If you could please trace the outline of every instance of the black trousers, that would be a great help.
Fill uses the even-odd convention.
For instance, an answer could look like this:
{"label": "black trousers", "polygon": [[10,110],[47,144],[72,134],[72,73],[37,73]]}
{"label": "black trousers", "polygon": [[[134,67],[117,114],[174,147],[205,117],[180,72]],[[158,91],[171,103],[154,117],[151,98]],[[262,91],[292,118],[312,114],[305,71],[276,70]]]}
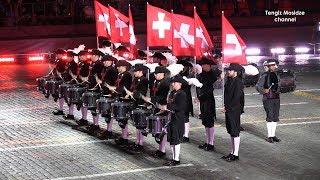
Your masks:
{"label": "black trousers", "polygon": [[263,100],[263,105],[266,112],[266,117],[267,115],[266,120],[268,122],[278,122],[279,120],[280,101],[280,99],[267,99]]}
{"label": "black trousers", "polygon": [[214,126],[214,122],[216,118],[216,112],[215,101],[214,97],[211,97],[211,98],[204,100],[200,100],[200,106],[201,116],[202,124],[207,128],[212,128]]}

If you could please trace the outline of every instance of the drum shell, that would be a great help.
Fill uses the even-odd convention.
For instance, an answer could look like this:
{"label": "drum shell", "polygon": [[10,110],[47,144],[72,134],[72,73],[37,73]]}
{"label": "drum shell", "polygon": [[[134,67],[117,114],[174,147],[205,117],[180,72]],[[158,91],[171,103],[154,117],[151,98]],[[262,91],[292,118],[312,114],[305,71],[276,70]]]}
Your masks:
{"label": "drum shell", "polygon": [[99,93],[95,92],[86,92],[84,93],[83,93],[82,97],[83,107],[87,107],[90,110],[94,110],[96,107],[96,102],[98,99],[100,95]]}
{"label": "drum shell", "polygon": [[62,81],[61,81],[50,80],[46,81],[46,86],[45,86],[47,91],[48,91],[49,94],[54,95],[58,95],[59,85],[62,84]]}
{"label": "drum shell", "polygon": [[66,84],[61,84],[59,87],[59,98],[63,98],[67,99],[68,95],[68,89],[74,87],[74,85],[70,84],[68,84],[64,83]]}
{"label": "drum shell", "polygon": [[45,85],[47,80],[49,80],[49,78],[43,77],[39,78],[36,79],[37,83],[37,87],[38,91],[44,91],[45,89]]}
{"label": "drum shell", "polygon": [[78,87],[73,87],[71,88],[70,88],[67,90],[68,94],[68,102],[74,104],[78,104],[82,102],[81,99],[82,101],[82,94],[84,93],[85,89],[86,88]]}
{"label": "drum shell", "polygon": [[111,111],[111,104],[115,101],[111,98],[100,97],[96,102],[97,106],[97,112],[100,114],[102,115],[100,116],[104,116],[110,113]]}
{"label": "drum shell", "polygon": [[296,80],[295,82],[296,77],[294,73],[290,71],[279,71],[278,74],[280,78],[279,85],[280,89],[280,93],[284,93],[293,92],[295,90],[296,86]]}
{"label": "drum shell", "polygon": [[112,103],[112,112],[113,116],[116,120],[127,119],[130,117],[130,105],[129,103],[121,102],[116,102]]}
{"label": "drum shell", "polygon": [[155,115],[147,117],[148,134],[149,133],[153,134],[157,134],[161,133],[163,128],[167,122],[167,117],[165,116],[153,116]]}
{"label": "drum shell", "polygon": [[146,110],[137,108],[138,109],[134,109],[131,113],[131,118],[134,124],[134,126],[138,129],[146,129],[148,124],[147,122],[147,118],[148,112]]}

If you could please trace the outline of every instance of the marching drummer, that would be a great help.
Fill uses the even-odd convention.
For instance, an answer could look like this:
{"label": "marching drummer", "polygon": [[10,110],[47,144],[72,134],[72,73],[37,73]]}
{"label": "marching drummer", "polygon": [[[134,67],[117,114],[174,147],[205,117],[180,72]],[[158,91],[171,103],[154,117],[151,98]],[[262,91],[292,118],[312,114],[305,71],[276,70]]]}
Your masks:
{"label": "marching drummer", "polygon": [[[109,86],[108,88],[112,91],[116,93],[117,93],[119,98],[123,98],[126,96],[126,92],[124,88],[125,87],[126,89],[130,89],[132,82],[132,76],[128,70],[130,69],[131,65],[131,64],[124,60],[120,60],[116,63],[116,67],[118,71],[118,75],[116,83],[116,86]],[[121,138],[115,140],[116,144],[123,146],[126,146],[128,143],[128,125],[126,121],[125,124],[121,124],[122,132],[122,134]]]}
{"label": "marching drummer", "polygon": [[[107,55],[101,59],[102,62],[104,66],[103,73],[102,81],[103,89],[102,91],[103,95],[107,95],[108,96],[113,97],[113,92],[105,86],[115,86],[116,84],[117,79],[118,75],[117,69],[114,66],[117,61],[117,59],[109,55]],[[111,113],[109,110],[109,113],[105,116],[105,120],[107,124],[107,130],[103,132],[99,135],[99,138],[102,139],[107,138],[105,139],[110,139],[114,137],[112,132],[112,128],[113,120],[111,117]]]}
{"label": "marching drummer", "polygon": [[238,155],[240,143],[240,127],[241,105],[241,98],[243,91],[243,83],[241,77],[238,77],[239,72],[242,70],[242,66],[238,64],[232,63],[231,63],[229,67],[227,69],[227,76],[228,76],[227,80],[225,84],[224,97],[224,108],[226,123],[226,128],[231,137],[231,144],[232,146],[230,154],[222,157],[224,159],[229,162],[239,160],[239,155]]}
{"label": "marching drummer", "polygon": [[[77,80],[78,72],[78,62],[76,62],[73,57],[78,55],[71,51],[67,51],[66,55],[66,59],[68,63],[66,70],[67,71],[63,74],[64,78],[64,82],[67,83],[74,84],[78,82]],[[63,116],[64,119],[67,119],[74,120],[74,109],[75,105],[74,104],[70,104],[69,107],[69,111],[67,115]]]}
{"label": "marching drummer", "polygon": [[270,143],[276,142],[280,142],[280,139],[275,136],[276,126],[277,126],[277,122],[279,122],[280,98],[279,76],[277,73],[277,61],[273,59],[270,59],[266,61],[265,60],[264,64],[266,71],[261,76],[256,86],[257,91],[261,94],[263,94],[263,104],[266,114],[267,128],[268,132],[268,136],[265,140]]}
{"label": "marching drummer", "polygon": [[[54,72],[56,81],[57,80],[62,80],[62,74],[65,72],[66,68],[66,64],[67,64],[65,60],[63,59],[66,54],[66,51],[62,49],[59,49],[55,52],[56,56],[56,66]],[[51,112],[55,115],[64,115],[63,108],[64,103],[64,99],[58,99],[58,107],[55,111]],[[46,97],[49,97],[49,94],[47,94]]]}
{"label": "marching drummer", "polygon": [[[91,51],[91,62],[90,67],[91,69],[89,79],[89,85],[88,90],[91,90],[96,92],[100,92],[102,89],[102,72],[104,68],[104,66],[100,60],[104,55],[105,54],[100,51],[101,50],[95,49]],[[88,134],[93,134],[96,132],[100,131],[99,122],[99,117],[95,110],[95,109],[91,111],[93,118],[93,124],[87,127],[87,130]]]}
{"label": "marching drummer", "polygon": [[[127,91],[127,96],[130,96],[134,103],[134,107],[136,107],[140,105],[144,105],[145,103],[142,97],[145,97],[147,93],[148,89],[148,79],[144,76],[144,72],[146,72],[148,68],[142,64],[136,64],[133,68],[134,79],[131,85],[130,91]],[[132,148],[133,151],[142,151],[143,149],[144,135],[143,137],[142,130],[139,128],[141,127],[136,127],[136,141]]]}
{"label": "marching drummer", "polygon": [[205,126],[206,136],[206,140],[204,144],[199,146],[200,149],[203,149],[207,151],[213,151],[214,149],[214,122],[216,119],[216,112],[215,101],[213,91],[214,90],[213,86],[214,82],[218,79],[217,74],[212,69],[212,65],[214,65],[213,61],[204,57],[200,60],[200,66],[201,64],[202,71],[197,77],[197,78],[203,85],[201,88],[197,86],[197,98],[199,99],[200,103],[200,107],[202,124]]}
{"label": "marching drummer", "polygon": [[[78,83],[79,82],[81,86],[86,87],[89,83],[88,78],[89,80],[90,69],[91,55],[88,51],[84,50],[83,50],[78,53],[79,61],[80,65],[79,63]],[[81,119],[77,121],[77,125],[78,124],[81,126],[86,125],[88,124],[87,119],[87,108],[85,108],[81,106],[80,110],[82,115]]]}
{"label": "marching drummer", "polygon": [[168,166],[172,166],[179,165],[180,163],[180,158],[179,160],[180,152],[180,144],[182,140],[184,132],[184,124],[186,120],[187,116],[186,117],[187,105],[186,94],[182,89],[182,85],[184,84],[188,84],[182,77],[181,75],[175,75],[171,80],[173,91],[170,92],[168,100],[168,109],[171,113],[170,114],[170,122],[167,128],[167,139],[171,146],[173,156],[172,160],[165,163],[164,165]]}
{"label": "marching drummer", "polygon": [[[150,98],[146,97],[143,99],[147,102],[151,102],[156,105],[158,109],[154,112],[165,111],[167,108],[167,98],[170,88],[170,78],[166,77],[166,76],[169,72],[169,71],[166,67],[162,66],[159,66],[155,68],[155,72],[154,73],[155,79],[151,82],[150,83]],[[160,158],[165,156],[165,146],[167,142],[167,135],[164,135],[159,144],[159,148],[154,154],[154,156]]]}

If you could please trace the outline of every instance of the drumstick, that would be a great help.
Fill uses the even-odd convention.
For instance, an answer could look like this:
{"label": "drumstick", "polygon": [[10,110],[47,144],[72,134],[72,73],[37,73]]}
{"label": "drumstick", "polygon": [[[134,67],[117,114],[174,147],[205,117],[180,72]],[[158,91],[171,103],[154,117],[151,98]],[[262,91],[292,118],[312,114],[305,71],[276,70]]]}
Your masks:
{"label": "drumstick", "polygon": [[270,90],[274,84],[273,82],[270,87],[267,89]]}
{"label": "drumstick", "polygon": [[119,94],[115,89],[111,88],[113,86],[111,86],[107,83],[105,83],[105,84],[109,90],[110,90],[118,94]]}
{"label": "drumstick", "polygon": [[126,91],[126,95],[127,93],[133,100],[137,100],[133,97],[132,92],[130,92],[125,86],[124,89]]}
{"label": "drumstick", "polygon": [[148,101],[146,100],[146,96],[143,96],[140,92],[141,97],[148,103],[155,107],[156,107],[156,105],[150,101]]}

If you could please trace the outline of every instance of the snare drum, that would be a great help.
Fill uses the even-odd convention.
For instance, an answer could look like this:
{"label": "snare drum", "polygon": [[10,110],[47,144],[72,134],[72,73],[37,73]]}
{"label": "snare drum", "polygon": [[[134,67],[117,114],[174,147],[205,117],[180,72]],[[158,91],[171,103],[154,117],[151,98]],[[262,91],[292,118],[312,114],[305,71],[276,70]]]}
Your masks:
{"label": "snare drum", "polygon": [[62,83],[59,87],[59,98],[65,98],[66,101],[68,97],[68,89],[74,87],[74,85],[65,83],[63,85]]}
{"label": "snare drum", "polygon": [[135,127],[138,129],[146,129],[147,127],[147,111],[143,109],[139,108],[135,109],[131,112],[131,118],[133,122]]}
{"label": "snare drum", "polygon": [[167,116],[152,115],[152,116],[147,117],[147,120],[148,132],[154,135],[157,134],[161,133],[163,128],[166,124],[168,120]]}
{"label": "snare drum", "polygon": [[84,93],[85,89],[86,88],[78,87],[70,87],[72,88],[68,88],[67,93],[68,91],[68,103],[75,104],[80,104],[82,99],[82,94]]}
{"label": "snare drum", "polygon": [[125,102],[115,102],[111,104],[112,108],[112,113],[114,118],[118,121],[124,119],[128,119],[130,116],[130,104]]}
{"label": "snare drum", "polygon": [[45,92],[45,84],[48,79],[49,81],[49,78],[47,77],[40,77],[42,78],[38,78],[36,79],[37,83],[37,90],[43,92]]}
{"label": "snare drum", "polygon": [[46,81],[45,85],[46,89],[48,92],[49,95],[50,93],[53,97],[55,97],[53,96],[58,97],[59,93],[58,91],[59,89],[59,85],[63,83],[62,82],[61,80],[55,81],[57,80],[50,80]]}
{"label": "snare drum", "polygon": [[115,100],[111,98],[101,97],[96,101],[97,107],[97,112],[103,117],[108,116],[106,115],[110,114],[111,110],[111,105],[114,101]]}
{"label": "snare drum", "polygon": [[97,106],[96,102],[100,95],[99,93],[95,92],[85,92],[84,94],[83,92],[82,99],[83,103],[83,107],[87,107],[89,111],[90,110],[94,110],[97,107],[96,104]]}

